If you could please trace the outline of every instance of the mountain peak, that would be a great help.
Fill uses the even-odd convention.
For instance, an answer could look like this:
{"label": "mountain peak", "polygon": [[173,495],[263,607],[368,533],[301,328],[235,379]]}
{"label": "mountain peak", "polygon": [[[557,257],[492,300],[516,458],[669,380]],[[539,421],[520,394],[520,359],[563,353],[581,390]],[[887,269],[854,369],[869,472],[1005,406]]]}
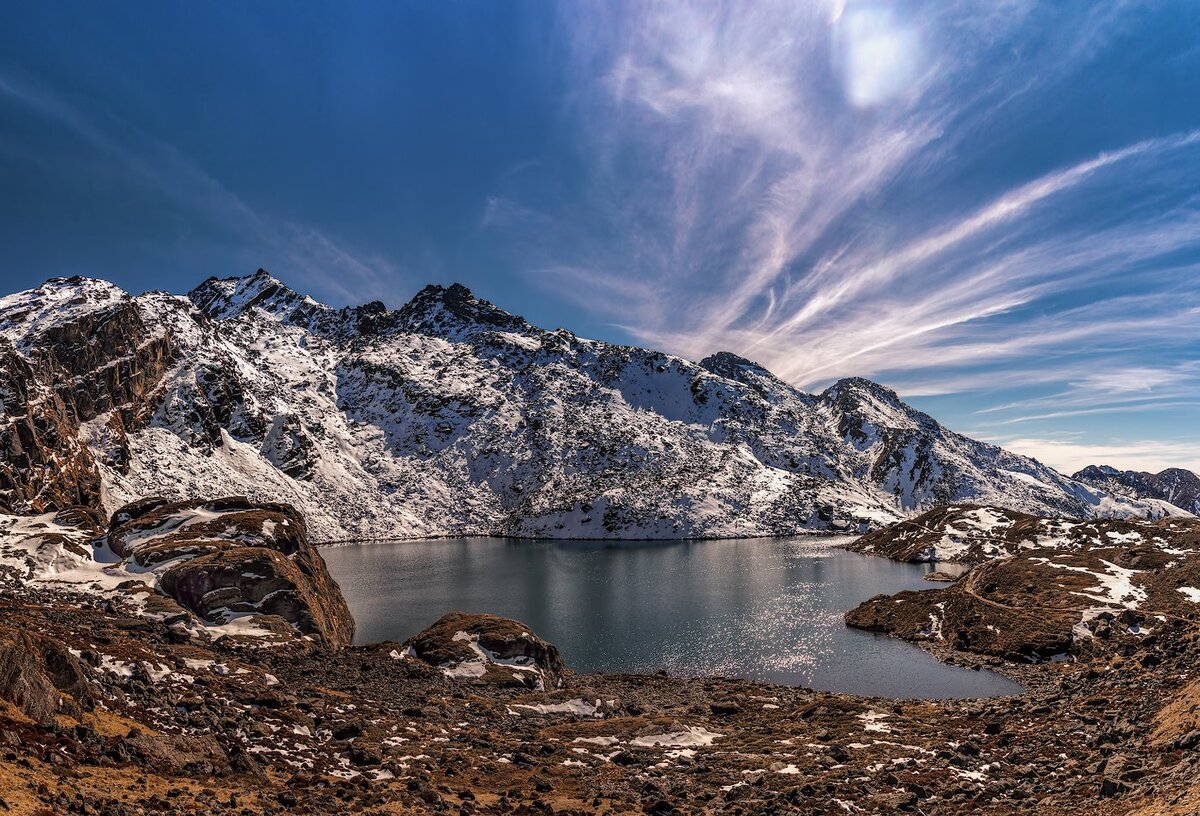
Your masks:
{"label": "mountain peak", "polygon": [[1127,494],[1142,499],[1153,499],[1165,501],[1194,514],[1200,513],[1200,476],[1187,469],[1175,467],[1165,469],[1156,474],[1144,471],[1123,470],[1107,465],[1090,465],[1072,474],[1072,479],[1089,485]]}
{"label": "mountain peak", "polygon": [[699,366],[719,376],[749,385],[761,394],[765,394],[770,390],[776,391],[780,388],[788,389],[798,394],[791,386],[784,382],[762,365],[749,359],[728,351],[719,351],[701,360]]}
{"label": "mountain peak", "polygon": [[1075,480],[1102,479],[1106,477],[1115,477],[1122,473],[1118,469],[1108,465],[1089,465],[1071,475],[1071,478]]}
{"label": "mountain peak", "polygon": [[823,392],[821,396],[835,400],[840,400],[846,398],[860,398],[867,397],[880,400],[890,405],[898,406],[903,405],[902,401],[895,391],[885,386],[868,379],[860,377],[848,377],[839,380]]}
{"label": "mountain peak", "polygon": [[287,286],[264,269],[260,268],[254,273],[246,276],[222,278],[210,277],[188,293],[188,298],[199,308],[212,318],[221,320],[236,317],[255,307],[282,317],[290,313],[303,304],[315,307],[319,305],[310,298],[301,295]]}
{"label": "mountain peak", "polygon": [[1199,478],[1196,473],[1188,469],[1179,467],[1170,467],[1159,471],[1156,475],[1159,479],[1170,478],[1176,478],[1195,479]]}
{"label": "mountain peak", "polygon": [[50,278],[40,286],[0,298],[0,334],[19,347],[35,340],[37,336],[55,326],[73,321],[85,314],[114,308],[129,301],[129,295],[119,287],[107,281],[80,276]]}
{"label": "mountain peak", "polygon": [[749,359],[728,351],[719,351],[699,361],[700,366],[718,375],[734,379],[738,379],[742,371],[749,369],[757,373],[769,373],[765,367]]}
{"label": "mountain peak", "polygon": [[455,283],[447,287],[435,284],[429,284],[419,291],[399,312],[402,323],[414,330],[469,325],[479,325],[494,329],[526,330],[532,328],[521,318],[509,313],[489,302],[478,298],[464,285]]}

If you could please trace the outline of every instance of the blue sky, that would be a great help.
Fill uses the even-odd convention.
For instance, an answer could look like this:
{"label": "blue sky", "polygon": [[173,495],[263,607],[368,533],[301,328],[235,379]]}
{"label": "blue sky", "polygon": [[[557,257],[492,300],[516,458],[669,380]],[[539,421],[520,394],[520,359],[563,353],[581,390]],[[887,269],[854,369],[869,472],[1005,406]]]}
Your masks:
{"label": "blue sky", "polygon": [[1139,468],[1200,465],[1200,5],[1188,2],[748,2],[739,4],[492,2],[402,3],[67,3],[42,0],[0,6],[0,239],[6,292],[66,273],[105,277],[131,290],[186,290],[206,276],[245,274],[260,266],[335,306],[378,298],[397,306],[425,283],[458,281],[537,324],[698,357],[725,348],[755,359],[807,390],[849,374],[876,378],[959,431],[1010,446],[1068,471],[1092,460]]}

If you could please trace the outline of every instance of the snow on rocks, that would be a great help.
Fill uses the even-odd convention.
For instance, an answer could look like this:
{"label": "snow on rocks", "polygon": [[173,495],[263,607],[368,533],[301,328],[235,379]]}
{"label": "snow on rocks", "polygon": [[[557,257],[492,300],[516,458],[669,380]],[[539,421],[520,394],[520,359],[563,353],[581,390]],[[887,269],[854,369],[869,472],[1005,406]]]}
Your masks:
{"label": "snow on rocks", "polygon": [[1177,591],[1184,595],[1190,601],[1194,603],[1200,603],[1200,588],[1184,586],[1186,587],[1178,587]]}
{"label": "snow on rocks", "polygon": [[701,726],[685,726],[681,729],[668,732],[647,734],[633,738],[628,744],[637,747],[655,747],[688,748],[703,747],[712,745],[714,741],[725,735],[711,731]]}
{"label": "snow on rocks", "polygon": [[[1030,511],[1088,516],[1103,512],[1142,512],[1145,504],[1072,482],[1036,462],[954,434],[874,382],[845,379],[818,396],[798,391],[751,361],[723,351],[697,363],[656,352],[586,340],[565,331],[546,332],[474,296],[462,286],[426,287],[399,311],[376,303],[339,310],[317,303],[260,270],[251,276],[205,281],[186,298],[155,292],[131,298],[112,285],[86,279],[58,280],[0,301],[0,331],[13,339],[18,357],[50,343],[67,355],[94,316],[118,314],[99,353],[72,372],[95,386],[78,410],[55,409],[67,447],[53,453],[78,464],[71,483],[108,508],[166,489],[171,500],[218,494],[287,501],[303,511],[315,538],[324,541],[476,534],[594,538],[686,538],[770,535],[877,527],[929,506],[959,501],[998,503]],[[66,341],[50,330],[61,324],[73,327]],[[28,484],[21,491],[35,497],[43,486]]]}
{"label": "snow on rocks", "polygon": [[408,639],[402,646],[404,656],[435,666],[448,677],[464,682],[545,690],[557,689],[562,685],[564,665],[556,647],[532,634],[523,623],[491,615],[454,612],[445,615],[424,631]]}
{"label": "snow on rocks", "polygon": [[1129,521],[1112,519],[1084,521],[1034,517],[996,509],[948,507],[870,534],[850,547],[906,560],[924,552],[925,542],[965,528],[964,518],[976,524],[961,553],[978,563],[949,588],[875,597],[846,614],[849,624],[960,650],[1027,660],[1068,660],[1097,647],[1096,641],[1148,637],[1155,627],[1146,625],[1149,618],[1191,617],[1190,603],[1200,601],[1200,592],[1191,589],[1200,580],[1200,521],[1186,518]]}
{"label": "snow on rocks", "polygon": [[[1190,518],[1150,519],[1095,519],[1079,520],[1056,517],[1040,517],[1000,507],[982,507],[952,504],[932,510],[862,536],[847,547],[852,550],[905,561],[978,563],[1031,550],[1074,551],[1102,546],[1129,547],[1145,544],[1161,549],[1166,545],[1165,537],[1191,526]],[[1194,545],[1186,545],[1178,552],[1190,552]]]}
{"label": "snow on rocks", "polygon": [[888,713],[871,710],[858,715],[858,719],[862,722],[862,726],[865,731],[884,733],[891,733],[893,728],[884,721],[888,718]]}
{"label": "snow on rocks", "polygon": [[579,698],[575,698],[568,701],[556,703],[526,704],[512,703],[507,708],[508,713],[519,714],[526,712],[545,715],[552,714],[568,714],[578,717],[597,717],[602,716],[602,701],[596,700],[590,703]]}
{"label": "snow on rocks", "polygon": [[[49,588],[84,597],[108,596],[142,616],[176,625],[190,637],[233,637],[243,640],[290,642],[302,634],[334,646],[349,642],[354,626],[337,585],[330,579],[318,554],[306,541],[302,519],[284,505],[256,506],[239,499],[174,503],[149,499],[119,510],[108,530],[96,513],[80,508],[28,517],[0,516],[0,566],[11,567],[27,586]],[[275,525],[267,536],[263,517],[274,519]]]}

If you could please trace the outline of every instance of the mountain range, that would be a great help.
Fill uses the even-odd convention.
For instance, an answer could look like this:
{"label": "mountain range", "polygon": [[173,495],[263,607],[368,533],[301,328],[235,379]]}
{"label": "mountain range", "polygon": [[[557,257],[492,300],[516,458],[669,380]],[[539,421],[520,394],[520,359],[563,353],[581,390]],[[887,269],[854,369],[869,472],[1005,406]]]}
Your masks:
{"label": "mountain range", "polygon": [[134,297],[108,282],[64,277],[0,300],[0,442],[9,453],[0,466],[0,509],[27,513],[83,503],[110,509],[147,494],[178,498],[239,494],[297,505],[321,541],[467,535],[658,539],[779,535],[822,530],[866,530],[948,502],[990,504],[1041,515],[1142,517],[1181,513],[1170,490],[1152,494],[1082,472],[1071,479],[1037,461],[958,434],[902,402],[894,391],[865,379],[845,378],[818,394],[802,392],[748,359],[721,351],[696,363],[664,353],[581,338],[565,330],[545,331],[471,294],[464,286],[427,286],[397,311],[378,302],[338,309],[316,302],[261,270],[250,276],[206,280],[185,296],[154,291]]}
{"label": "mountain range", "polygon": [[1111,493],[1139,499],[1149,499],[1165,501],[1195,515],[1200,515],[1200,476],[1189,470],[1181,468],[1169,468],[1156,473],[1140,471],[1121,470],[1107,465],[1091,465],[1073,474],[1071,478]]}

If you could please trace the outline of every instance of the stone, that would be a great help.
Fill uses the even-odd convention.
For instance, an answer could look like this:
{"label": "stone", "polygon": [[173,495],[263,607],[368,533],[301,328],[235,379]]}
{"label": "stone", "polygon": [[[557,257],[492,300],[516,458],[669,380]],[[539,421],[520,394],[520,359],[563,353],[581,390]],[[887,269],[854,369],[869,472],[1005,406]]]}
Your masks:
{"label": "stone", "polygon": [[53,640],[31,633],[0,626],[0,698],[13,704],[28,717],[38,722],[51,722],[57,714],[77,715],[93,707],[93,694],[82,665],[64,646]]}
{"label": "stone", "polygon": [[347,645],[353,640],[354,622],[339,587],[331,577],[318,551],[309,543],[303,516],[288,504],[256,503],[241,497],[173,502],[152,497],[124,506],[114,514],[105,540],[112,551],[145,567],[171,562],[159,581],[160,590],[184,608],[213,624],[248,615],[257,615],[270,631],[287,631],[269,623],[271,618],[281,619],[300,633],[332,649]]}
{"label": "stone", "polygon": [[420,633],[405,641],[401,649],[424,662],[441,669],[456,680],[476,684],[548,689],[560,688],[563,683],[564,664],[556,647],[531,633],[523,623],[493,615],[451,612]]}

